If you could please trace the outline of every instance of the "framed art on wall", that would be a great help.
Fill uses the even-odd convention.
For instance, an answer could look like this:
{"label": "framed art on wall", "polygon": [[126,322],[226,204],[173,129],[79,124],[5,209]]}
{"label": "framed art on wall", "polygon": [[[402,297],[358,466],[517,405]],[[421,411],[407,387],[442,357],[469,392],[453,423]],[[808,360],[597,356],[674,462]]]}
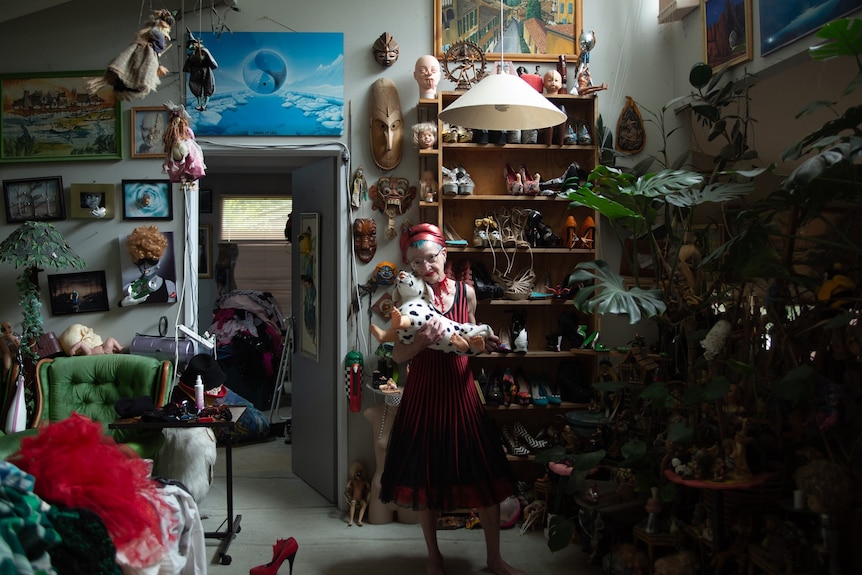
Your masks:
{"label": "framed art on wall", "polygon": [[61,315],[92,312],[109,311],[105,271],[98,271],[62,274],[53,274],[47,276],[49,288],[51,311],[52,315]]}
{"label": "framed art on wall", "polygon": [[121,121],[121,103],[111,88],[105,88],[91,96],[87,90],[87,82],[102,75],[102,71],[90,72],[62,72],[39,74],[8,74],[0,76],[0,162],[91,160],[122,160]]}
{"label": "framed art on wall", "polygon": [[300,232],[298,236],[300,260],[299,264],[302,301],[301,321],[299,327],[300,352],[317,362],[318,356],[319,313],[319,297],[317,288],[319,283],[319,213],[302,213],[299,220]]}
{"label": "framed art on wall", "polygon": [[765,55],[791,43],[817,30],[826,23],[860,8],[860,0],[759,0],[760,53]]}
{"label": "framed art on wall", "polygon": [[168,121],[168,111],[162,106],[154,106],[152,107],[137,107],[131,109],[130,131],[131,137],[131,158],[160,158],[165,157],[163,137]]}
{"label": "framed art on wall", "polygon": [[[577,40],[583,24],[582,0],[562,0],[555,2],[541,3],[528,0],[506,0],[503,4],[502,41],[503,58],[507,60],[556,61],[561,54],[573,57],[578,53]],[[499,4],[482,2],[453,2],[441,0],[434,0],[433,5],[434,38],[435,56],[441,60],[446,52],[455,42],[470,41],[476,44],[484,51],[489,62],[494,60],[494,54],[500,55],[501,24]],[[551,11],[543,11],[542,4],[549,4]]]}
{"label": "framed art on wall", "polygon": [[113,219],[115,212],[115,184],[71,184],[70,205],[70,217],[76,219],[101,219],[108,220]]}
{"label": "framed art on wall", "polygon": [[702,10],[704,62],[711,66],[715,70],[723,66],[732,66],[753,59],[752,34],[752,13],[751,0],[705,0]]}
{"label": "framed art on wall", "polygon": [[123,220],[134,220],[142,219],[153,220],[173,220],[172,198],[170,194],[171,190],[170,180],[122,180]]}
{"label": "framed art on wall", "polygon": [[210,224],[201,224],[199,228],[198,253],[199,258],[198,267],[198,277],[206,279],[213,278],[213,226]]}
{"label": "framed art on wall", "polygon": [[60,220],[65,219],[64,192],[61,176],[52,177],[27,179],[4,180],[3,185],[7,223],[14,223],[35,220],[39,221]]}

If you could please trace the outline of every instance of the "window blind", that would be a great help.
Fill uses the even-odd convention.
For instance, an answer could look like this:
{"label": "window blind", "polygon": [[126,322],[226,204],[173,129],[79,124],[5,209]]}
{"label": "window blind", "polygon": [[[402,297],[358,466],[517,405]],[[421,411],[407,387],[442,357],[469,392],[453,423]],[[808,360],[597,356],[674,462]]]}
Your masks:
{"label": "window blind", "polygon": [[220,241],[264,241],[268,240],[285,241],[284,232],[288,216],[292,210],[292,196],[222,195],[220,199],[221,214]]}

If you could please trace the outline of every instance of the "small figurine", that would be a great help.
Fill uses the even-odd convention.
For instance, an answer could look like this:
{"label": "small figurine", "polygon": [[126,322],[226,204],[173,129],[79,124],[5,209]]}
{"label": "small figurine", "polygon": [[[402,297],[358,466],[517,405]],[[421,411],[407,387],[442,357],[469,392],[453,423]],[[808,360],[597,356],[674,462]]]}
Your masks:
{"label": "small figurine", "polygon": [[349,472],[350,478],[347,483],[344,494],[349,504],[349,520],[348,525],[352,527],[357,504],[359,507],[359,512],[356,522],[358,526],[363,526],[362,520],[363,520],[368,503],[367,497],[371,487],[370,483],[366,477],[367,474],[364,466],[359,460],[351,464]]}
{"label": "small figurine", "polygon": [[364,175],[364,170],[362,166],[359,166],[356,170],[353,176],[351,192],[351,207],[355,209],[360,207],[362,201],[368,201],[368,187],[366,179]]}
{"label": "small figurine", "polygon": [[168,69],[160,64],[159,58],[170,46],[170,38],[171,27],[175,22],[175,15],[165,8],[153,12],[145,28],[139,30],[134,41],[111,62],[103,75],[88,82],[87,89],[90,94],[94,94],[106,86],[112,88],[120,100],[129,100],[133,98],[144,98],[160,84],[160,77],[168,74]]}
{"label": "small figurine", "polygon": [[400,48],[397,42],[390,33],[384,31],[373,44],[372,49],[375,59],[380,66],[388,67],[392,66],[397,60],[399,56]]}
{"label": "small figurine", "polygon": [[427,170],[422,173],[420,181],[420,197],[426,202],[435,202],[438,191],[438,186],[435,175],[432,171]]}
{"label": "small figurine", "polygon": [[194,36],[187,27],[187,58],[182,70],[188,74],[188,85],[191,92],[196,98],[196,110],[205,111],[209,99],[215,91],[215,81],[213,70],[218,69],[218,64],[208,49],[204,47],[203,42]]}
{"label": "small figurine", "polygon": [[164,104],[169,113],[168,125],[163,136],[165,159],[163,169],[169,176],[170,181],[186,184],[197,180],[206,174],[206,166],[204,162],[202,149],[197,143],[193,132],[189,125],[190,118],[183,105],[176,105],[169,101]]}
{"label": "small figurine", "polygon": [[414,73],[414,78],[418,86],[420,99],[424,99],[435,98],[437,94],[437,87],[441,77],[441,69],[440,62],[433,55],[423,55],[418,58],[415,64]]}
{"label": "small figurine", "polygon": [[548,70],[543,77],[543,85],[545,93],[549,95],[555,95],[559,93],[563,86],[561,74],[556,70]]}
{"label": "small figurine", "polygon": [[437,142],[437,128],[436,123],[428,122],[420,122],[412,126],[413,138],[413,145],[420,149],[433,149]]}

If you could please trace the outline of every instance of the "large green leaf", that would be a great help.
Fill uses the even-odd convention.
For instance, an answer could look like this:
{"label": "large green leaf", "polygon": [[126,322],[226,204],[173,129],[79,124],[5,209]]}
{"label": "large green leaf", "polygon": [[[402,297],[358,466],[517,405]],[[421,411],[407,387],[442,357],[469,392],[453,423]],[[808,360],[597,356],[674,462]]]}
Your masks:
{"label": "large green leaf", "polygon": [[587,313],[628,315],[631,324],[636,324],[644,317],[650,318],[664,313],[666,306],[660,289],[645,290],[637,287],[627,289],[621,276],[612,271],[607,263],[602,260],[591,261],[577,264],[575,271],[569,277],[569,283],[593,282],[581,287],[573,301],[577,308]]}
{"label": "large green leaf", "polygon": [[829,41],[808,48],[810,57],[816,60],[825,60],[840,56],[857,56],[862,53],[862,20],[853,18],[844,18],[831,21],[820,28],[816,35],[821,38],[827,39]]}
{"label": "large green leaf", "polygon": [[754,187],[752,182],[733,183],[727,182],[714,182],[702,188],[689,188],[672,193],[665,196],[665,200],[672,205],[679,207],[694,207],[708,202],[713,203],[723,203],[750,194]]}

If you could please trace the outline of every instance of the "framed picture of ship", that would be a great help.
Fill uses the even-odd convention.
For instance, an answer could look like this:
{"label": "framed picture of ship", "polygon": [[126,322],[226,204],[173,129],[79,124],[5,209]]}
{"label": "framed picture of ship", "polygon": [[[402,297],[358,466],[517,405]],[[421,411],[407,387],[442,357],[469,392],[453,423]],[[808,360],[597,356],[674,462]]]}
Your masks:
{"label": "framed picture of ship", "polygon": [[102,75],[101,71],[38,73],[0,74],[0,162],[21,162],[91,160],[122,160],[121,115],[120,102],[111,88],[105,88],[92,95],[87,91],[87,82]]}

